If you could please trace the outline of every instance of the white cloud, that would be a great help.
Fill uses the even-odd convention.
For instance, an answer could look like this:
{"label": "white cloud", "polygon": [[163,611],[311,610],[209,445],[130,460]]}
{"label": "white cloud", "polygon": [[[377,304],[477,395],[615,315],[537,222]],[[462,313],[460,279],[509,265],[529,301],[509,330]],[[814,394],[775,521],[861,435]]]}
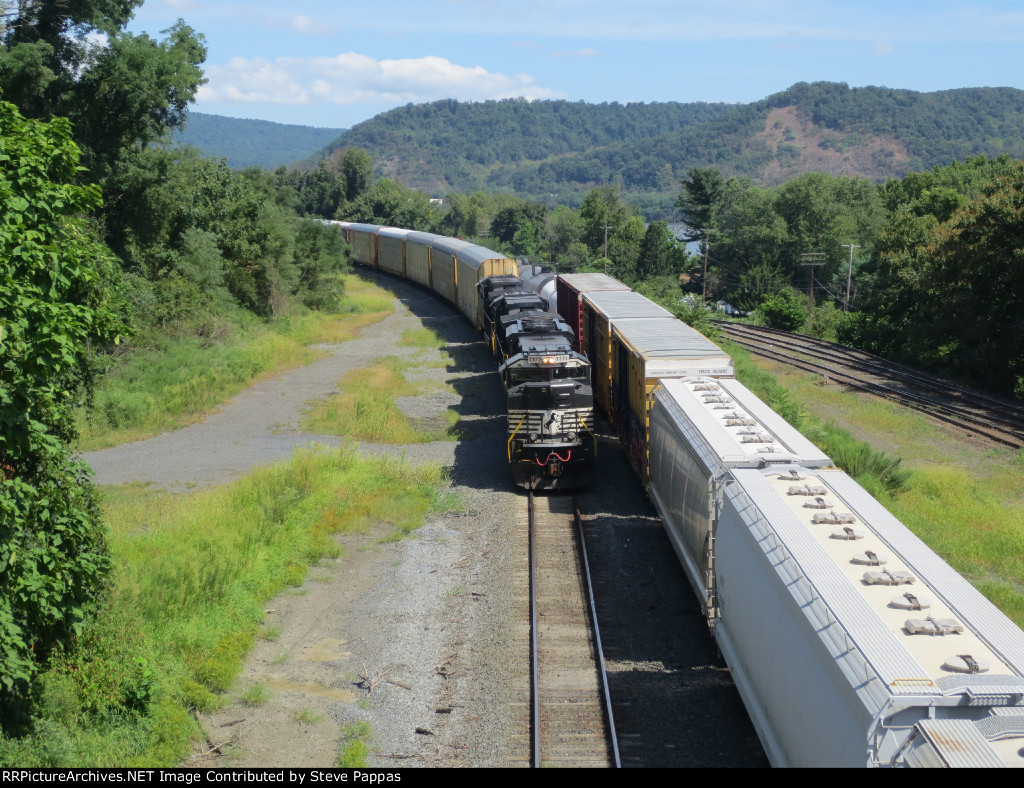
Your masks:
{"label": "white cloud", "polygon": [[893,53],[895,47],[891,44],[880,40],[879,41],[875,41],[872,50],[875,55],[889,55]]}
{"label": "white cloud", "polygon": [[566,98],[564,94],[539,85],[530,75],[493,73],[479,66],[466,67],[436,56],[411,59],[377,60],[359,53],[349,52],[332,57],[278,58],[272,61],[264,58],[233,58],[226,65],[206,67],[209,82],[198,90],[199,103],[265,103],[298,105],[331,104],[338,105],[423,102],[446,98],[474,101],[515,97],[537,98]]}
{"label": "white cloud", "polygon": [[305,15],[297,15],[291,19],[291,27],[294,31],[304,35],[317,35],[332,36],[337,32],[335,27],[316,21]]}

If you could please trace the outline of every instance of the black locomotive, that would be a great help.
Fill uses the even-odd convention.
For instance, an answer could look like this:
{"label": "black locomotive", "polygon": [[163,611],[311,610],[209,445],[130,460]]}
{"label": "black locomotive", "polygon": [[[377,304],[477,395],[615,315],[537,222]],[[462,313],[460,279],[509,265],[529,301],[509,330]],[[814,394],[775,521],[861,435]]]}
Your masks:
{"label": "black locomotive", "polygon": [[503,275],[485,278],[478,283],[483,319],[483,332],[499,364],[499,372],[506,391],[508,422],[508,456],[516,483],[526,489],[567,489],[585,485],[589,480],[596,449],[596,438],[593,432],[593,394],[590,377],[590,364],[585,356],[573,350],[574,332],[563,319],[549,310],[547,301],[530,289],[516,276]]}

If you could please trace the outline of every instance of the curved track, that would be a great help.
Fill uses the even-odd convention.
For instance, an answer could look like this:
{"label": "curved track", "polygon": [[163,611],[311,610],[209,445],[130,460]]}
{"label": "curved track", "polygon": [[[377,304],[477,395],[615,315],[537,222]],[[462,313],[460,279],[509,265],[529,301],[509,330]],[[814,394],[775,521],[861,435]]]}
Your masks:
{"label": "curved track", "polygon": [[575,496],[539,496],[529,493],[532,712],[531,717],[531,762],[534,767],[620,767],[618,746],[582,526]]}
{"label": "curved track", "polygon": [[820,374],[829,381],[874,394],[926,413],[930,416],[996,442],[1016,448],[1024,447],[1024,407],[944,380],[856,349],[816,338],[758,326],[716,321],[725,336],[754,354]]}

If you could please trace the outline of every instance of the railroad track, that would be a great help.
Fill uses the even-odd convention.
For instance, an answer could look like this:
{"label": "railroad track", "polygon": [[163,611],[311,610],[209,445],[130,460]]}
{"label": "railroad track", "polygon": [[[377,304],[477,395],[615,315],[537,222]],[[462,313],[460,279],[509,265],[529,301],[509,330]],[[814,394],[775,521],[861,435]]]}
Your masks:
{"label": "railroad track", "polygon": [[768,328],[720,321],[715,321],[729,339],[755,354],[819,374],[839,384],[871,393],[926,413],[932,417],[1002,444],[1016,448],[1024,447],[1024,407],[949,382],[857,349],[815,338]]}
{"label": "railroad track", "polygon": [[576,497],[565,495],[536,496],[529,492],[531,659],[531,764],[536,767],[618,767],[620,763],[609,691],[590,579],[583,532]]}

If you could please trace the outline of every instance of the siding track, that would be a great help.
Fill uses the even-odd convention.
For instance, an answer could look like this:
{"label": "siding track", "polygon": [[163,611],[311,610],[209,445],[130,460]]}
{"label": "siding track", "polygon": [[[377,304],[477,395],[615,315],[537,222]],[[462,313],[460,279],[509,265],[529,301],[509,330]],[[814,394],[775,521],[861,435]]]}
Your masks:
{"label": "siding track", "polygon": [[816,338],[763,327],[719,321],[715,321],[727,338],[754,354],[819,374],[835,383],[874,394],[926,413],[932,417],[1001,444],[1017,448],[1024,447],[1024,407],[944,380],[856,349]]}

